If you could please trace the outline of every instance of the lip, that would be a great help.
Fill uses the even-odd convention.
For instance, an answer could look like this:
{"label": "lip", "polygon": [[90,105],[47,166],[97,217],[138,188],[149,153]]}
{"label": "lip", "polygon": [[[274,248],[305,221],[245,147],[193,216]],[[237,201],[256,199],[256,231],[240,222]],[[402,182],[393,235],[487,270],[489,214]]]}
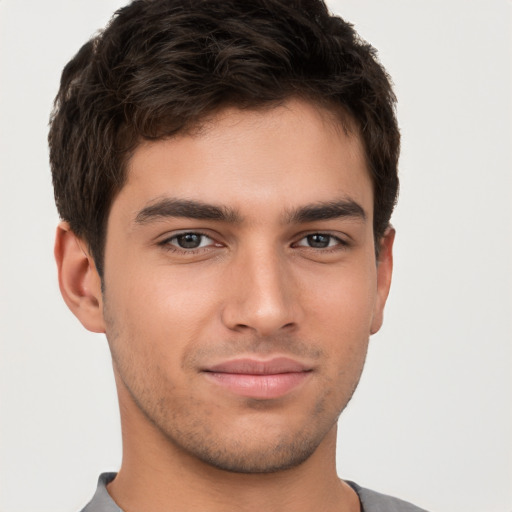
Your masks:
{"label": "lip", "polygon": [[248,358],[236,359],[222,362],[203,369],[204,374],[210,381],[231,392],[240,396],[263,400],[279,398],[286,395],[299,387],[310,376],[312,368],[292,359],[283,357],[279,357],[268,360],[260,360]]}

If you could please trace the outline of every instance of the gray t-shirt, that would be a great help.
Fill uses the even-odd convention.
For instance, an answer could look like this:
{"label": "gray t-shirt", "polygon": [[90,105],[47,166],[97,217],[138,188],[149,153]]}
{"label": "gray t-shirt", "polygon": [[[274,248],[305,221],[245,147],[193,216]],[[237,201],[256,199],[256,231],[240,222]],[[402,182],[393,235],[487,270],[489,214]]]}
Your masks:
{"label": "gray t-shirt", "polygon": [[[425,510],[417,507],[407,502],[363,488],[352,482],[347,482],[358,494],[361,504],[361,512],[426,512]],[[124,512],[116,504],[110,496],[105,486],[116,477],[116,473],[104,473],[100,475],[96,492],[92,499],[81,512]]]}

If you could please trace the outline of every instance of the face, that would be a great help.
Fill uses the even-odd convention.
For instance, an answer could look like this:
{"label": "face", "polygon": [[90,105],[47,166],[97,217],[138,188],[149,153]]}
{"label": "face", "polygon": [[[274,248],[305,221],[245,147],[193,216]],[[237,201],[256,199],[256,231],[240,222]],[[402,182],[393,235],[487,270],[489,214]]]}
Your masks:
{"label": "face", "polygon": [[[121,408],[142,411],[145,420],[159,431],[169,445],[218,468],[240,472],[270,472],[300,464],[325,443],[356,386],[362,370],[370,334],[378,330],[389,283],[390,263],[376,263],[372,226],[373,193],[359,137],[346,134],[325,111],[305,102],[291,101],[275,109],[256,111],[225,110],[193,134],[139,145],[128,165],[128,180],[114,202],[109,216],[105,260],[103,317],[118,380]],[[389,257],[391,243],[381,251]]]}

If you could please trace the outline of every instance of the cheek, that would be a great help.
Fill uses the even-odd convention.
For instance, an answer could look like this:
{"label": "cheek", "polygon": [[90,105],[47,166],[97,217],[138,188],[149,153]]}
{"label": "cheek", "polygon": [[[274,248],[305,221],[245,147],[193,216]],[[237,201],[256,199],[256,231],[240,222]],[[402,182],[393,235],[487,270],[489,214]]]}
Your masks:
{"label": "cheek", "polygon": [[362,266],[358,268],[351,267],[350,272],[339,271],[316,282],[315,292],[307,295],[312,300],[306,306],[308,311],[309,323],[307,336],[317,342],[329,356],[326,361],[325,376],[327,380],[324,384],[337,398],[332,403],[340,403],[344,406],[355,389],[362,371],[367,351],[376,296],[375,274],[369,266]]}
{"label": "cheek", "polygon": [[306,295],[307,301],[306,307],[310,316],[316,320],[316,324],[321,326],[323,332],[327,331],[332,335],[343,335],[343,339],[349,342],[352,338],[356,342],[361,336],[366,337],[370,335],[370,329],[376,298],[376,281],[375,272],[369,271],[368,266],[359,268],[351,267],[349,272],[344,270],[327,273],[319,279],[317,275],[314,288],[309,288]]}
{"label": "cheek", "polygon": [[110,337],[123,337],[122,346],[117,350],[131,351],[134,356],[149,359],[165,360],[165,366],[175,366],[180,364],[180,357],[184,350],[201,338],[200,333],[214,321],[216,308],[215,299],[215,287],[206,279],[201,279],[197,273],[182,272],[173,274],[165,267],[156,267],[152,272],[142,273],[127,278],[122,273],[112,274],[106,283],[105,300],[109,314],[106,315],[107,327],[110,331]]}

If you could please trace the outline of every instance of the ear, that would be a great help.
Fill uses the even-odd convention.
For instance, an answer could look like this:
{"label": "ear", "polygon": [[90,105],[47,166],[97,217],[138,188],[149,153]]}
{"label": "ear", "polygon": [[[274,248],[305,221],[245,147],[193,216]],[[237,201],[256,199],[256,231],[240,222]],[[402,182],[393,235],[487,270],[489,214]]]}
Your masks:
{"label": "ear", "polygon": [[372,321],[370,334],[374,334],[382,327],[384,309],[390,288],[393,268],[393,254],[392,250],[395,237],[395,230],[390,225],[379,242],[380,246],[379,255],[377,261],[377,296],[374,308],[374,313]]}
{"label": "ear", "polygon": [[88,250],[85,243],[75,235],[66,222],[61,222],[57,228],[54,252],[58,270],[59,287],[64,300],[69,308],[85,328],[93,332],[106,332],[103,318],[103,311],[101,281],[93,259]]}

